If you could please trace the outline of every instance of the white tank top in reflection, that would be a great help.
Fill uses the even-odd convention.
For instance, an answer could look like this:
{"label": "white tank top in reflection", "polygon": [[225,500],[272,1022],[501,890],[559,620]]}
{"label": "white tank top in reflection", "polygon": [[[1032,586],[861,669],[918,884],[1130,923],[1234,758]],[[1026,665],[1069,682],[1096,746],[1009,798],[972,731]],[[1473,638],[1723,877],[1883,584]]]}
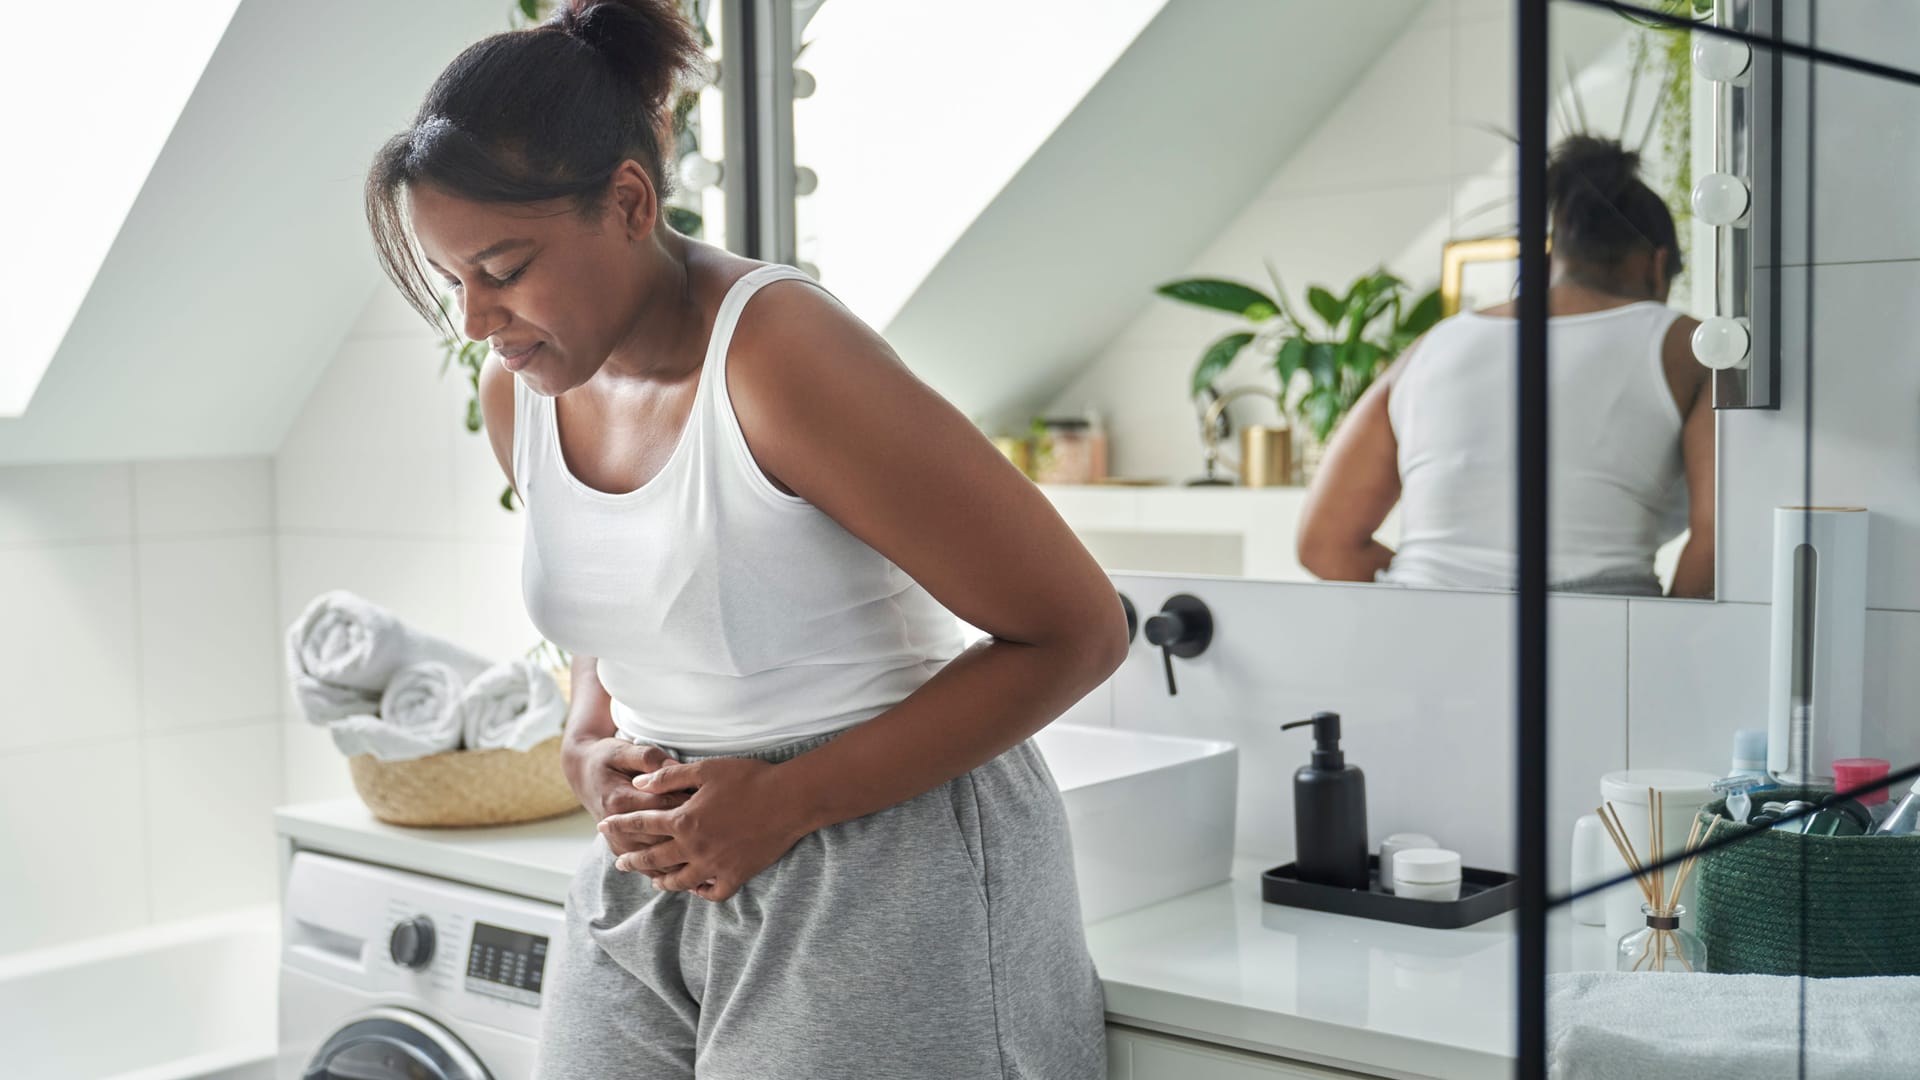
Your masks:
{"label": "white tank top in reflection", "polygon": [[[1686,527],[1688,505],[1680,440],[1682,421],[1665,377],[1661,348],[1678,311],[1648,300],[1591,313],[1549,319],[1549,586],[1632,592],[1637,582],[1658,591],[1652,563],[1656,550]],[[1392,387],[1388,409],[1399,452],[1402,537],[1393,561],[1378,579],[1412,585],[1511,588],[1515,582],[1516,425],[1514,421],[1516,321],[1464,312],[1433,326]]]}
{"label": "white tank top in reflection", "polygon": [[532,622],[547,639],[574,653],[595,657],[620,734],[674,747],[713,753],[751,749],[857,725],[901,702],[964,648],[960,622],[900,568],[809,503],[775,488],[752,458],[726,391],[726,353],[741,311],[758,289],[775,280],[812,280],[791,267],[758,267],[733,285],[719,307],[687,424],[665,467],[642,487],[622,495],[600,492],[574,477],[562,459],[553,402],[515,379],[514,473],[526,509],[522,591]]}

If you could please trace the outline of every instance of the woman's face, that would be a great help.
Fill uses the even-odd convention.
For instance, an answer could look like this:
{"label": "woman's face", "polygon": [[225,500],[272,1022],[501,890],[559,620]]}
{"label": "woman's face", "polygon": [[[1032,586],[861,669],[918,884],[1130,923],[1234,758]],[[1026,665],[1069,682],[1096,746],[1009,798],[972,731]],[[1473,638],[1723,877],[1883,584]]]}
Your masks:
{"label": "woman's face", "polygon": [[[590,380],[631,327],[641,289],[637,246],[651,228],[651,214],[640,237],[628,225],[632,202],[617,174],[614,194],[599,223],[582,222],[566,199],[542,204],[487,204],[459,198],[427,184],[410,185],[406,194],[415,235],[429,263],[428,273],[451,292],[460,306],[465,336],[489,343],[502,362],[538,393],[554,397]],[[529,348],[534,351],[517,357],[507,354]]]}

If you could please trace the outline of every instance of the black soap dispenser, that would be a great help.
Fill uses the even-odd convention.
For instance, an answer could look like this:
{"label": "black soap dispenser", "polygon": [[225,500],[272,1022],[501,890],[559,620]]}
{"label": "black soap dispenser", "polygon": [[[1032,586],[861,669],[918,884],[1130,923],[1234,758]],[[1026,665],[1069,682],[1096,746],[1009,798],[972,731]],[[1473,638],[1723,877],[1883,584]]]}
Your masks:
{"label": "black soap dispenser", "polygon": [[1359,767],[1346,764],[1339,743],[1341,731],[1339,714],[1321,711],[1310,718],[1282,725],[1283,730],[1312,724],[1315,743],[1310,764],[1297,770],[1293,778],[1296,838],[1296,874],[1301,881],[1367,891],[1370,875],[1364,777]]}

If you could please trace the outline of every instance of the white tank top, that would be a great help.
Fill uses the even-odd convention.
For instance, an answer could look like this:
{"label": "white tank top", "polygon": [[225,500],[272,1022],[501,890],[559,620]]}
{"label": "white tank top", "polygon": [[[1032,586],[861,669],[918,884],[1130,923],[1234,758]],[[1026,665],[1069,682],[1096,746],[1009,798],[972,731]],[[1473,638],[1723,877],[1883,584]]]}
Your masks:
{"label": "white tank top", "polygon": [[522,590],[531,620],[547,639],[574,653],[595,657],[622,735],[701,752],[733,752],[846,728],[877,716],[909,695],[963,649],[960,621],[898,567],[809,503],[774,486],[753,460],[730,402],[725,377],[728,346],[743,307],[760,287],[782,279],[812,280],[789,266],[759,266],[732,286],[719,307],[687,424],[668,462],[646,485],[625,494],[602,493],[577,479],[562,460],[553,399],[536,394],[516,377],[513,470],[526,509]]}
{"label": "white tank top", "polygon": [[[1550,407],[1549,586],[1590,591],[1659,591],[1652,564],[1655,550],[1685,528],[1688,507],[1680,440],[1683,419],[1668,386],[1662,359],[1663,341],[1679,313],[1658,302],[1646,301],[1591,313],[1549,319]],[[1432,327],[1392,387],[1387,410],[1398,445],[1403,535],[1391,565],[1378,579],[1413,585],[1512,588],[1516,579],[1514,504],[1517,478],[1514,416],[1516,321],[1463,312]]]}

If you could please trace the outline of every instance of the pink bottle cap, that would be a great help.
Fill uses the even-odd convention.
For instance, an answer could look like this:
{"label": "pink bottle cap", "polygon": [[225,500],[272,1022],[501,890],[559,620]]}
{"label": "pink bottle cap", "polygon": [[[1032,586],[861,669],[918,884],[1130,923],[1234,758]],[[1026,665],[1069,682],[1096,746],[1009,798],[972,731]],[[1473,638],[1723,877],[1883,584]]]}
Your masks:
{"label": "pink bottle cap", "polygon": [[[1887,760],[1873,758],[1834,759],[1833,766],[1837,791],[1843,792],[1884,779],[1888,775],[1890,766]],[[1888,796],[1885,786],[1874,791],[1853,796],[1861,803],[1869,806],[1885,802]]]}

